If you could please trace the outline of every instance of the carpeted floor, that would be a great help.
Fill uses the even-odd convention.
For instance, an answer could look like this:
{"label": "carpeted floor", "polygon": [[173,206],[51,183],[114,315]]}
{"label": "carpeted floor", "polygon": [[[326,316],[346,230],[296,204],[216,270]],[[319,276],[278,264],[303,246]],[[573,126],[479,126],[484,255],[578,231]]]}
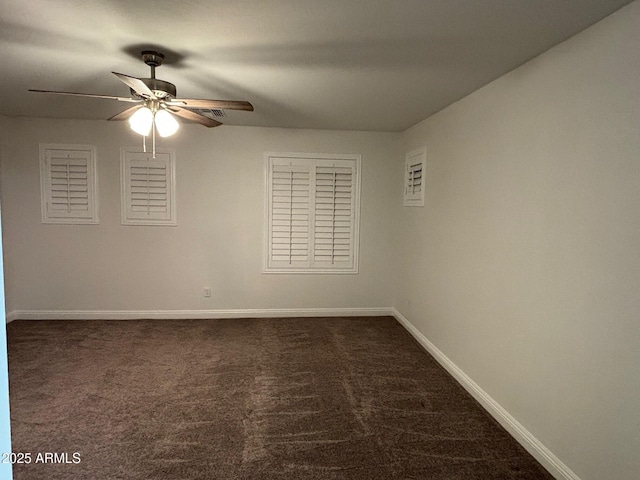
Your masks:
{"label": "carpeted floor", "polygon": [[[11,415],[14,452],[31,452],[31,464],[14,466],[14,480],[210,480],[345,479],[372,480],[418,479],[441,480],[539,480],[552,478],[432,359],[392,317],[328,318],[138,321],[16,321],[8,325]],[[59,454],[46,464],[44,453]]]}

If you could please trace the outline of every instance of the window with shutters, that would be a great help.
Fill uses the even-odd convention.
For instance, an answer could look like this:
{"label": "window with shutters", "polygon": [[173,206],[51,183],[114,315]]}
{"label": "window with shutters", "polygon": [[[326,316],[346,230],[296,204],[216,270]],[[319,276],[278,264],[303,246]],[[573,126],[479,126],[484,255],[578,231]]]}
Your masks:
{"label": "window with shutters", "polygon": [[404,206],[424,206],[424,194],[425,190],[424,177],[424,172],[426,160],[426,148],[421,148],[406,155],[405,168],[405,178],[404,201]]}
{"label": "window with shutters", "polygon": [[303,154],[287,153],[266,153],[267,201],[266,252],[265,273],[358,273],[360,155]]}
{"label": "window with shutters", "polygon": [[41,201],[42,207],[42,223],[71,224],[98,224],[96,147],[89,145],[40,144]]}
{"label": "window with shutters", "polygon": [[177,225],[175,193],[175,153],[171,150],[156,150],[155,158],[149,153],[145,153],[133,148],[121,148],[121,155],[122,223],[126,225],[158,225],[173,226]]}

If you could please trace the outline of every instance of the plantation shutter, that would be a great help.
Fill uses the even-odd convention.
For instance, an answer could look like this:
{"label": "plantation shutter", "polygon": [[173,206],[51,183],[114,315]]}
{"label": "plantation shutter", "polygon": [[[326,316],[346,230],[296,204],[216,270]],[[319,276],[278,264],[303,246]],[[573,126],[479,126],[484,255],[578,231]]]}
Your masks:
{"label": "plantation shutter", "polygon": [[353,238],[355,218],[354,191],[355,165],[336,166],[336,162],[321,162],[315,168],[315,217],[314,240],[314,261],[316,265],[349,266],[353,264]]}
{"label": "plantation shutter", "polygon": [[271,273],[357,273],[358,220],[359,196],[359,155],[267,154],[267,246],[265,271]]}
{"label": "plantation shutter", "polygon": [[407,194],[410,196],[414,196],[419,195],[422,190],[422,163],[420,162],[409,166],[408,173],[409,177],[408,182]]}
{"label": "plantation shutter", "polygon": [[43,223],[97,223],[96,174],[96,151],[94,146],[41,144],[40,148],[41,164],[42,216]]}
{"label": "plantation shutter", "polygon": [[140,225],[176,225],[175,206],[175,164],[172,152],[162,152],[156,151],[156,159],[151,154],[124,149],[122,159],[122,182],[123,196],[122,223]]}
{"label": "plantation shutter", "polygon": [[426,149],[422,148],[406,155],[405,170],[405,179],[404,206],[424,206],[424,171],[426,160]]}
{"label": "plantation shutter", "polygon": [[271,164],[269,207],[270,214],[269,223],[269,262],[271,266],[290,267],[309,266],[310,230],[310,166],[286,159],[277,159]]}

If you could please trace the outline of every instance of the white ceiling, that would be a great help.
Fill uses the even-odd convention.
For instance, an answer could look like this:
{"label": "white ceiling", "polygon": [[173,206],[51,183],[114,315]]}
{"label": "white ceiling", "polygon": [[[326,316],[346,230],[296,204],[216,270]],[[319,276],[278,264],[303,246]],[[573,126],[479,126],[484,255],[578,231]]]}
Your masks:
{"label": "white ceiling", "polygon": [[179,0],[0,0],[0,63],[2,71],[0,115],[104,119],[125,108],[121,102],[28,93],[29,88],[128,96],[128,88],[109,72],[114,71],[147,78],[150,70],[136,57],[139,51],[152,45],[163,49],[170,63],[159,68],[156,76],[175,84],[181,97],[247,100],[253,103],[256,112],[228,112],[227,124],[309,128],[402,131],[615,11],[631,0]]}

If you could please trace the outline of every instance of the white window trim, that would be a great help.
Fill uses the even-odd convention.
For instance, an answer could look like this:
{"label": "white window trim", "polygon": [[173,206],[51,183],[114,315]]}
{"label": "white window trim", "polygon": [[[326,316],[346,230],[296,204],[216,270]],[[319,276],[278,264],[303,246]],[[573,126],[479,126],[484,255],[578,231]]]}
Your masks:
{"label": "white window trim", "polygon": [[[358,154],[337,154],[315,153],[283,152],[265,152],[265,173],[264,246],[264,260],[263,273],[272,274],[359,274],[359,236],[360,214],[361,170],[361,162],[362,156]],[[268,193],[270,189],[269,174],[271,162],[270,158],[280,158],[320,160],[349,160],[355,163],[355,176],[353,184],[354,190],[354,212],[352,241],[353,253],[353,262],[349,268],[322,267],[295,267],[291,268],[281,267],[274,267],[270,265],[270,199]],[[308,240],[312,242],[311,231]]]}
{"label": "white window trim", "polygon": [[[71,144],[60,144],[40,143],[39,146],[41,190],[41,205],[42,223],[47,224],[99,224],[98,209],[97,148],[93,145]],[[76,217],[57,217],[50,214],[48,207],[50,192],[50,171],[46,164],[47,156],[47,152],[52,150],[73,151],[85,151],[89,152],[87,177],[88,209],[88,216]]]}
{"label": "white window trim", "polygon": [[[404,206],[411,206],[415,207],[420,206],[424,206],[425,200],[425,184],[426,178],[425,174],[426,160],[426,147],[423,147],[406,154],[405,161],[404,186]],[[417,194],[413,194],[409,192],[410,188],[410,175],[412,166],[416,165],[421,163],[421,191]]]}
{"label": "white window trim", "polygon": [[[176,172],[175,149],[156,149],[156,154],[160,153],[169,155],[169,187],[168,192],[170,200],[169,207],[169,219],[154,219],[132,218],[128,216],[127,208],[128,202],[126,173],[127,165],[127,153],[143,153],[139,147],[121,147],[121,166],[120,170],[121,182],[121,221],[122,225],[144,226],[177,226],[176,182]],[[149,156],[152,154],[147,152]]]}

